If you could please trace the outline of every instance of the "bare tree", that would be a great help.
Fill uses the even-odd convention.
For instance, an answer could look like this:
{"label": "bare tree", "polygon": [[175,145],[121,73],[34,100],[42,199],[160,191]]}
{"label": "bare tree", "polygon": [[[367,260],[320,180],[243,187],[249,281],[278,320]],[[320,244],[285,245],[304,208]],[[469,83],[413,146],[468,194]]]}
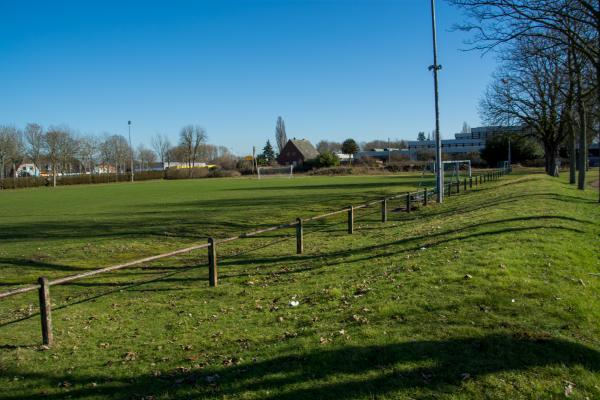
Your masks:
{"label": "bare tree", "polygon": [[180,146],[185,149],[186,160],[189,168],[189,174],[191,178],[192,168],[195,164],[198,155],[198,151],[201,144],[205,143],[207,136],[205,131],[201,126],[187,125],[182,128],[180,132]]}
{"label": "bare tree", "polygon": [[467,122],[465,121],[464,120],[463,125],[461,131],[461,133],[471,133],[471,128]]}
{"label": "bare tree", "polygon": [[16,177],[16,172],[18,165],[23,160],[24,152],[22,134],[23,133],[16,128],[11,126],[0,126],[0,179],[5,178],[7,162],[9,163],[13,177]]}
{"label": "bare tree", "polygon": [[121,135],[111,135],[106,137],[100,147],[103,161],[110,167],[112,165],[115,171],[115,177],[118,181],[118,174],[126,171],[128,161],[131,153],[127,139]]}
{"label": "bare tree", "polygon": [[[573,65],[578,61],[583,65],[583,59],[590,65],[595,76],[590,80],[595,83],[591,85],[595,98],[594,112],[600,103],[600,2],[592,0],[449,0],[454,4],[466,11],[469,21],[458,28],[475,32],[470,43],[473,48],[488,51],[495,49],[503,49],[507,44],[524,37],[543,39],[550,45],[570,49]],[[579,173],[578,188],[583,189],[585,180],[587,135],[586,128],[590,116],[585,108],[584,91],[576,87],[577,95],[576,105],[579,122]],[[581,55],[580,60],[575,59],[579,53]],[[569,147],[574,150],[572,142]],[[597,113],[594,118],[598,119]]]}
{"label": "bare tree", "polygon": [[155,152],[158,156],[164,168],[165,165],[165,161],[167,161],[169,152],[171,148],[171,144],[167,136],[160,134],[155,134],[152,139],[152,146]]}
{"label": "bare tree", "polygon": [[43,148],[44,144],[44,135],[43,128],[39,124],[35,123],[28,123],[25,128],[24,134],[26,142],[26,154],[31,160],[34,165],[34,167],[41,171],[39,163]]}
{"label": "bare tree", "polygon": [[58,176],[61,161],[64,161],[66,150],[69,146],[68,142],[70,139],[69,134],[65,129],[54,127],[50,127],[44,136],[44,145],[47,157],[50,163],[50,167],[52,171],[52,178],[53,187],[56,187],[57,179],[57,174]]}
{"label": "bare tree", "polygon": [[79,141],[79,157],[84,166],[84,171],[90,174],[90,180],[93,173],[95,164],[98,158],[100,150],[100,143],[98,138],[92,135],[86,135],[81,137]]}
{"label": "bare tree", "polygon": [[137,149],[137,156],[139,160],[140,166],[140,171],[144,171],[149,169],[149,164],[156,162],[156,156],[155,152],[147,148],[144,144],[140,144]]}
{"label": "bare tree", "polygon": [[546,172],[551,175],[555,173],[555,167],[559,149],[567,134],[566,125],[569,121],[564,94],[568,81],[568,75],[561,59],[562,55],[546,46],[546,41],[542,39],[524,37],[517,40],[504,57],[502,65],[496,73],[494,81],[489,87],[481,103],[482,118],[489,123],[500,125],[508,117],[530,129],[543,145],[545,156]]}
{"label": "bare tree", "polygon": [[342,144],[338,142],[334,142],[323,140],[321,140],[321,141],[317,143],[316,149],[322,154],[326,152],[330,152],[341,151],[342,147]]}
{"label": "bare tree", "polygon": [[284,120],[280,115],[277,119],[276,126],[275,134],[276,138],[276,143],[278,148],[278,152],[281,153],[287,142],[287,138]]}

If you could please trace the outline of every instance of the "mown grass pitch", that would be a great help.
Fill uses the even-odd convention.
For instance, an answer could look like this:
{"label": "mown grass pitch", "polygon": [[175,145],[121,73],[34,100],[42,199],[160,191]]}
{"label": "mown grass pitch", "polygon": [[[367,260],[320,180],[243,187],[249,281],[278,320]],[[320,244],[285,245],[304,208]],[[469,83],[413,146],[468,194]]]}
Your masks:
{"label": "mown grass pitch", "polygon": [[[519,173],[412,214],[391,213],[388,224],[379,223],[379,207],[357,212],[355,235],[347,236],[343,217],[305,226],[305,255],[295,255],[292,232],[281,231],[221,247],[220,287],[208,288],[205,252],[52,288],[56,345],[50,350],[41,350],[35,293],[0,302],[0,398],[8,398],[280,398],[563,398],[600,398],[600,266],[599,257],[600,213],[595,192],[581,193],[564,182],[541,174]],[[60,276],[192,242],[215,232],[217,236],[248,230],[253,225],[267,226],[393,192],[408,190],[419,177],[351,177],[260,181],[196,181],[140,183],[138,187],[123,185],[9,192],[0,196],[2,219],[2,285],[29,283],[39,275]]]}

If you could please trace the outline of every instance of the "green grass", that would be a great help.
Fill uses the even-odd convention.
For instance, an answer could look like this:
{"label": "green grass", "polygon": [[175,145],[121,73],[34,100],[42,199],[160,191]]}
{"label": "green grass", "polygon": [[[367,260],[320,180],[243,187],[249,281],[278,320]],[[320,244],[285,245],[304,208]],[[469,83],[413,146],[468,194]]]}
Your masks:
{"label": "green grass", "polygon": [[[381,398],[564,398],[566,390],[574,399],[600,398],[600,213],[596,191],[579,192],[564,181],[525,171],[411,214],[391,212],[388,224],[379,223],[379,207],[357,211],[354,236],[346,234],[344,216],[305,225],[305,255],[295,255],[291,229],[220,246],[220,287],[208,288],[204,251],[134,269],[124,270],[51,288],[56,345],[50,350],[41,349],[35,292],[0,301],[0,398],[148,398],[165,399],[204,398],[362,399]],[[38,275],[57,277],[205,240],[206,235],[224,236],[287,221],[414,187],[421,176],[393,176],[385,177],[315,177],[290,180],[214,180],[163,182],[0,192],[0,266],[4,288],[33,282]]]}

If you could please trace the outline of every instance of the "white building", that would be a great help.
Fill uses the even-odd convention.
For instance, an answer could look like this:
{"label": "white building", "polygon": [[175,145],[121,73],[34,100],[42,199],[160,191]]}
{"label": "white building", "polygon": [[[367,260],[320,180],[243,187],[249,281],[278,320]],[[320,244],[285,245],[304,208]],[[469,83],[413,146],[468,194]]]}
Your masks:
{"label": "white building", "polygon": [[398,156],[408,156],[408,149],[390,148],[375,148],[369,150],[357,152],[354,156],[355,159],[359,160],[366,157],[376,159],[383,162],[393,159]]}
{"label": "white building", "polygon": [[[442,152],[448,154],[458,154],[479,153],[485,146],[486,140],[491,137],[498,134],[517,133],[523,133],[523,128],[514,126],[509,127],[495,126],[484,126],[484,127],[471,128],[471,132],[465,133],[455,133],[455,139],[450,139],[442,140]],[[416,160],[419,152],[435,152],[435,140],[430,140],[420,141],[408,141],[408,152],[410,159]]]}
{"label": "white building", "polygon": [[32,176],[36,176],[34,177],[40,176],[40,170],[32,163],[24,163],[19,165],[17,169],[17,176],[23,177]]}

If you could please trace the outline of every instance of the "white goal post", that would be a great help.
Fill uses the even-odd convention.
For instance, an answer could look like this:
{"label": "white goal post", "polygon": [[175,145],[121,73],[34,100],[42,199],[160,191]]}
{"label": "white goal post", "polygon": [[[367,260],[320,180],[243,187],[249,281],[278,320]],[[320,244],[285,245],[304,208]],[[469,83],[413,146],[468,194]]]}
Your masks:
{"label": "white goal post", "polygon": [[[444,170],[444,171],[448,170],[444,167],[447,165],[454,165],[453,173],[454,172],[459,173],[461,164],[466,164],[467,165],[468,177],[471,178],[472,176],[471,160],[444,160],[446,161],[442,161]],[[435,162],[432,162],[431,165],[433,167],[432,169],[435,173]]]}
{"label": "white goal post", "polygon": [[268,167],[260,167],[262,166],[257,167],[257,175],[258,179],[273,177],[282,177],[293,178],[293,164],[288,166]]}

